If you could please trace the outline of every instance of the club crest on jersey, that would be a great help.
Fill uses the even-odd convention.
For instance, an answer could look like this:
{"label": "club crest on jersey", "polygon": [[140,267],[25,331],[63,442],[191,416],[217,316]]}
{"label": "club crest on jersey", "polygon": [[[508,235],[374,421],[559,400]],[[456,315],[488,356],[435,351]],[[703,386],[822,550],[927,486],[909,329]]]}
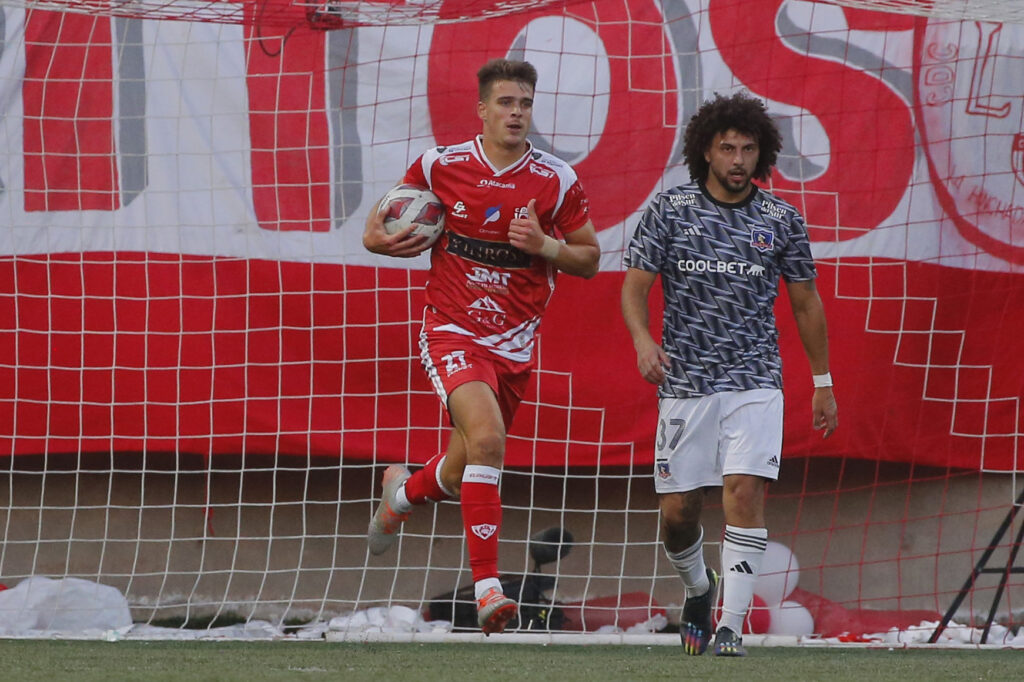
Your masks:
{"label": "club crest on jersey", "polygon": [[768,230],[756,229],[751,231],[751,238],[750,245],[763,252],[772,251],[774,244],[774,233]]}
{"label": "club crest on jersey", "polygon": [[657,462],[656,469],[657,476],[662,480],[666,480],[670,478],[671,474],[669,462],[665,461]]}
{"label": "club crest on jersey", "polygon": [[500,206],[488,207],[485,211],[485,218],[482,224],[486,224],[498,221],[501,216],[500,210],[502,206],[498,205]]}

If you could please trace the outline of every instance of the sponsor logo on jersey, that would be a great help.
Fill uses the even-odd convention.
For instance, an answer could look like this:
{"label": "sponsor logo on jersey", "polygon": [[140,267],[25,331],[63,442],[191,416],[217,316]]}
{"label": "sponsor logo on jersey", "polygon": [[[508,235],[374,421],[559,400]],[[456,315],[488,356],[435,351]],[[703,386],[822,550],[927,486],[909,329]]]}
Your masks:
{"label": "sponsor logo on jersey", "polygon": [[455,217],[464,219],[468,218],[467,208],[463,201],[459,200],[452,207],[452,215]]}
{"label": "sponsor logo on jersey", "polygon": [[554,177],[554,172],[537,164],[531,163],[529,166],[529,171],[534,174],[538,175],[545,178],[549,178]]}
{"label": "sponsor logo on jersey", "polygon": [[750,245],[763,252],[772,251],[774,244],[774,234],[771,230],[755,229],[751,232]]}
{"label": "sponsor logo on jersey", "polygon": [[726,261],[703,259],[681,259],[677,261],[678,269],[683,272],[697,272],[722,273],[746,275],[762,277],[766,274],[764,266],[741,261]]}
{"label": "sponsor logo on jersey", "polygon": [[470,161],[470,154],[447,154],[440,157],[439,161],[442,166],[446,166],[455,163]]}
{"label": "sponsor logo on jersey", "polygon": [[505,183],[487,178],[481,178],[478,183],[477,187],[491,187],[501,189],[516,189],[516,185],[514,182],[510,183]]}
{"label": "sponsor logo on jersey", "polygon": [[493,293],[508,294],[508,285],[511,273],[493,270],[482,267],[474,266],[471,272],[465,273],[469,282],[467,286],[472,289],[481,289]]}
{"label": "sponsor logo on jersey", "polygon": [[495,524],[478,524],[471,526],[471,531],[481,539],[486,540],[496,533],[497,527]]}
{"label": "sponsor logo on jersey", "polygon": [[494,242],[468,237],[450,232],[446,249],[449,253],[479,264],[508,270],[530,268],[532,261],[532,256],[506,242]]}
{"label": "sponsor logo on jersey", "polygon": [[468,313],[471,318],[479,324],[487,326],[499,327],[504,325],[506,317],[505,312],[495,301],[488,296],[485,296],[478,299],[468,306]]}
{"label": "sponsor logo on jersey", "polygon": [[771,217],[780,220],[785,218],[786,210],[781,206],[769,200],[765,199],[761,201],[761,210],[762,214],[766,214]]}
{"label": "sponsor logo on jersey", "polygon": [[485,211],[485,218],[483,222],[484,225],[495,222],[500,219],[501,215],[500,211],[501,205],[493,207],[488,207]]}
{"label": "sponsor logo on jersey", "polygon": [[685,236],[700,236],[700,230],[699,225],[691,223],[684,222],[681,223],[682,229],[682,234]]}
{"label": "sponsor logo on jersey", "polygon": [[524,207],[519,207],[514,210],[514,219],[528,219],[529,215],[529,211],[528,207],[522,206]]}
{"label": "sponsor logo on jersey", "polygon": [[668,199],[670,204],[674,207],[685,206],[695,206],[697,203],[697,199],[698,195],[688,193],[686,194],[677,194],[669,195]]}

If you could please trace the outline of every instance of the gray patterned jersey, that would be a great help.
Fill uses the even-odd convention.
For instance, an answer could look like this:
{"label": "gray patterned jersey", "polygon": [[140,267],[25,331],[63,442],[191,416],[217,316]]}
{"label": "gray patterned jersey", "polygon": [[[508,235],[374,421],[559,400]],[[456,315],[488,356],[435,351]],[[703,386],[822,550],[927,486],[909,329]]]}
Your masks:
{"label": "gray patterned jersey", "polygon": [[803,219],[792,205],[756,187],[743,202],[728,205],[715,200],[697,182],[667,190],[656,196],[642,217],[624,255],[625,266],[661,274],[665,308],[662,345],[672,362],[658,391],[659,397],[687,398],[717,392],[782,387],[782,380],[774,308],[780,276],[787,281],[807,281],[817,276]]}

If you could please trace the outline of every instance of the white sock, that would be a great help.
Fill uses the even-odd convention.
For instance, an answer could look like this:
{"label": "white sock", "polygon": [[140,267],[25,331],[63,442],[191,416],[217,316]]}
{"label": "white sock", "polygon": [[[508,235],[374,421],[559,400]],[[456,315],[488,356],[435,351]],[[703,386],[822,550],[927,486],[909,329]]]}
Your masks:
{"label": "white sock", "polygon": [[704,533],[701,527],[699,539],[691,546],[678,553],[672,554],[666,548],[665,552],[667,557],[681,578],[686,589],[686,596],[691,597],[703,595],[710,589],[710,582],[707,576],[706,566],[703,555],[703,545]]}
{"label": "white sock", "polygon": [[754,586],[760,570],[760,565],[766,549],[768,532],[766,528],[742,528],[726,525],[722,549],[723,589],[723,603],[722,614],[718,628],[726,627],[738,634],[742,633],[744,620],[753,596]]}
{"label": "white sock", "polygon": [[406,495],[404,482],[397,490],[395,494],[392,510],[398,514],[402,514],[412,510],[413,506]]}
{"label": "white sock", "polygon": [[486,578],[475,583],[474,587],[475,591],[475,598],[478,599],[482,598],[487,591],[493,588],[503,591],[499,578]]}

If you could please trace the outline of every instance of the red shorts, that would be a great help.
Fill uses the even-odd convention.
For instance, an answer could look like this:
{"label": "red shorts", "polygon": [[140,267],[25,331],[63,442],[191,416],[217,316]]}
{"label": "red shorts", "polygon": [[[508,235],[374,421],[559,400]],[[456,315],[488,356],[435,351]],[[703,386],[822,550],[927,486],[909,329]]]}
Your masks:
{"label": "red shorts", "polygon": [[521,402],[534,365],[532,361],[527,363],[515,362],[502,357],[460,335],[446,332],[429,332],[425,330],[420,333],[421,360],[429,380],[447,410],[448,397],[458,386],[473,381],[482,381],[490,387],[496,396],[506,429],[511,427],[512,420]]}

